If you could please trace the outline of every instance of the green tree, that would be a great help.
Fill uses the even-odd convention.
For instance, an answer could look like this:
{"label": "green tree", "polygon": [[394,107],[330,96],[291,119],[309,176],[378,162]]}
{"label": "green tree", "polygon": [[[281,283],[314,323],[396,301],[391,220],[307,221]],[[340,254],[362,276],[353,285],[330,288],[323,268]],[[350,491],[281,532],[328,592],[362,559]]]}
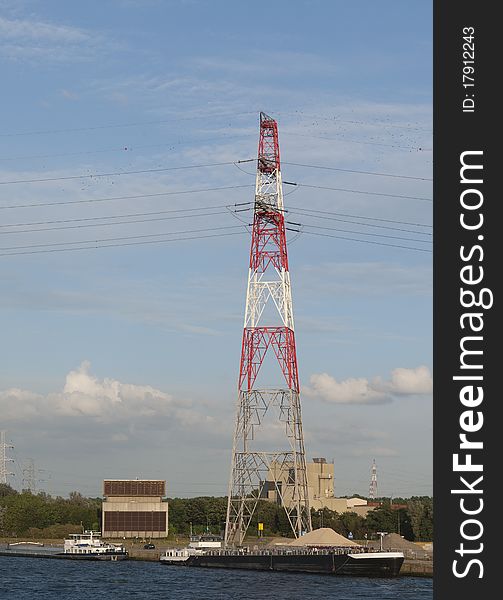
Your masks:
{"label": "green tree", "polygon": [[6,497],[7,496],[16,495],[18,492],[8,484],[4,483],[0,483],[0,498]]}
{"label": "green tree", "polygon": [[367,513],[365,524],[369,533],[375,533],[379,531],[387,532],[389,533],[397,531],[397,521],[395,511],[392,511],[388,503],[388,505],[381,506]]}
{"label": "green tree", "polygon": [[407,509],[410,516],[411,525],[414,537],[414,541],[429,541],[433,539],[433,499],[429,497],[412,497],[407,503]]}

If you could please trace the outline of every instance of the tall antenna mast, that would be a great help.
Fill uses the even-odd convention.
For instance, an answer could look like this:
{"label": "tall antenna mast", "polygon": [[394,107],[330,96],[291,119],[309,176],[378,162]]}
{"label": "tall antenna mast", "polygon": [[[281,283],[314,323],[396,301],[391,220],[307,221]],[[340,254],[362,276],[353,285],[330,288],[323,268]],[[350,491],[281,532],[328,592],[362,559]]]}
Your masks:
{"label": "tall antenna mast", "polygon": [[7,464],[9,462],[14,462],[13,459],[7,456],[7,450],[15,447],[6,443],[6,431],[0,431],[0,484],[7,484],[7,480],[8,476],[12,476],[15,474],[8,471]]}
{"label": "tall antenna mast", "polygon": [[[272,487],[285,510],[291,528],[296,537],[312,529],[308,498],[306,466],[301,413],[292,302],[286,239],[277,121],[262,112],[260,116],[260,126],[254,211],[243,336],[238,387],[237,409],[229,484],[225,539],[225,545],[241,545],[259,500],[267,497],[267,485]],[[257,377],[271,377],[262,367],[267,354],[280,369],[279,375],[282,387],[257,387]],[[275,428],[271,430],[281,443],[277,447],[261,437],[268,424],[264,419],[276,413]]]}
{"label": "tall antenna mast", "polygon": [[377,471],[376,463],[374,458],[373,463],[371,469],[371,479],[369,487],[369,498],[375,500],[378,496]]}

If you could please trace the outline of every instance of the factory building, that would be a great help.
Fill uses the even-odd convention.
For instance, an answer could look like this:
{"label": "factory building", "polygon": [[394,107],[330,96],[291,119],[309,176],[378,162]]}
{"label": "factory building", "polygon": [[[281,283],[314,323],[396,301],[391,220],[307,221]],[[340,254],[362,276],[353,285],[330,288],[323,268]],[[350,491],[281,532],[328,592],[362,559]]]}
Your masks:
{"label": "factory building", "polygon": [[168,503],[164,500],[166,493],[166,482],[161,480],[136,480],[104,480],[103,485],[104,501],[102,505],[102,536],[110,538],[162,538],[168,536]]}
{"label": "factory building", "polygon": [[[306,469],[309,506],[316,511],[325,508],[339,513],[346,512],[355,512],[363,516],[375,507],[367,506],[367,501],[360,498],[335,498],[334,483],[334,463],[327,462],[325,458],[313,458],[311,462],[306,462]],[[287,506],[293,503],[294,480],[293,466],[289,469],[282,468],[280,464],[272,462],[269,473],[262,490],[262,497],[272,502]],[[288,476],[291,470],[292,475]]]}

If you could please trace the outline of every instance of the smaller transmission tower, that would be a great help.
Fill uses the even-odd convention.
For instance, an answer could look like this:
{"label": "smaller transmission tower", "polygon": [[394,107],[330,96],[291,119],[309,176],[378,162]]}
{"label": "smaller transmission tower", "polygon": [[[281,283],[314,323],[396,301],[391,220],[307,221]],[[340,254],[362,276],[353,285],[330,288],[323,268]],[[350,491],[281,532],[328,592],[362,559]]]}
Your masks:
{"label": "smaller transmission tower", "polygon": [[12,449],[14,446],[7,444],[6,439],[6,431],[0,431],[0,484],[7,484],[7,480],[8,476],[12,476],[15,474],[8,471],[7,466],[7,462],[14,462],[13,459],[8,457],[7,454],[8,449]]}
{"label": "smaller transmission tower", "polygon": [[377,469],[375,459],[374,459],[372,464],[371,471],[371,478],[369,488],[369,498],[373,500],[377,498],[378,496],[377,472]]}
{"label": "smaller transmission tower", "polygon": [[37,483],[35,471],[35,466],[34,459],[30,458],[26,459],[24,467],[23,465],[22,474],[23,477],[22,482],[22,489],[31,492],[32,494],[36,494],[36,485]]}

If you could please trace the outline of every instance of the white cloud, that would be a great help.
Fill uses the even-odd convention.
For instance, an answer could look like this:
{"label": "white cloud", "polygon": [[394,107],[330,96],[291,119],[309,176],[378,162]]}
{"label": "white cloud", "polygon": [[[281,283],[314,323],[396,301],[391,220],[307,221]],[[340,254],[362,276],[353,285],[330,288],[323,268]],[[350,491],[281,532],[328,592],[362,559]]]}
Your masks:
{"label": "white cloud", "polygon": [[195,425],[210,425],[213,419],[192,408],[190,402],[181,402],[169,394],[148,385],[136,385],[109,378],[99,379],[90,373],[90,362],[84,361],[78,369],[68,372],[62,392],[43,395],[24,390],[13,388],[0,392],[0,412],[3,420],[28,420],[46,417],[50,418],[61,417],[77,418],[86,417],[102,423],[116,423],[132,420],[136,421],[168,418],[183,427],[191,427]]}
{"label": "white cloud", "polygon": [[100,380],[89,373],[90,363],[85,360],[78,369],[68,373],[63,391],[56,394],[48,394],[47,399],[50,409],[56,413],[62,415],[76,416],[81,415],[97,418],[101,420],[119,420],[124,418],[167,415],[173,412],[176,404],[171,396],[150,386],[143,386],[122,383],[116,380],[107,378]]}
{"label": "white cloud", "polygon": [[422,365],[414,369],[401,368],[397,368],[392,371],[391,381],[383,381],[381,377],[377,377],[371,382],[374,389],[397,395],[428,394],[432,392],[433,381],[430,371],[426,366]]}
{"label": "white cloud", "polygon": [[27,418],[36,417],[40,414],[39,405],[40,401],[44,397],[35,393],[17,388],[11,388],[6,390],[0,391],[0,413],[2,421]]}
{"label": "white cloud", "polygon": [[429,369],[424,365],[413,369],[397,368],[392,371],[391,380],[385,381],[379,376],[370,381],[365,378],[349,378],[340,382],[327,373],[313,374],[310,378],[310,385],[303,388],[303,393],[312,397],[317,397],[329,403],[346,404],[382,404],[391,402],[393,396],[414,395],[425,395],[432,392],[432,379]]}
{"label": "white cloud", "polygon": [[339,382],[333,377],[326,373],[311,375],[310,379],[311,387],[306,387],[302,390],[306,395],[320,398],[330,403],[353,404],[382,404],[390,401],[390,398],[384,393],[376,391],[371,388],[367,379],[363,378],[350,378],[343,381]]}

